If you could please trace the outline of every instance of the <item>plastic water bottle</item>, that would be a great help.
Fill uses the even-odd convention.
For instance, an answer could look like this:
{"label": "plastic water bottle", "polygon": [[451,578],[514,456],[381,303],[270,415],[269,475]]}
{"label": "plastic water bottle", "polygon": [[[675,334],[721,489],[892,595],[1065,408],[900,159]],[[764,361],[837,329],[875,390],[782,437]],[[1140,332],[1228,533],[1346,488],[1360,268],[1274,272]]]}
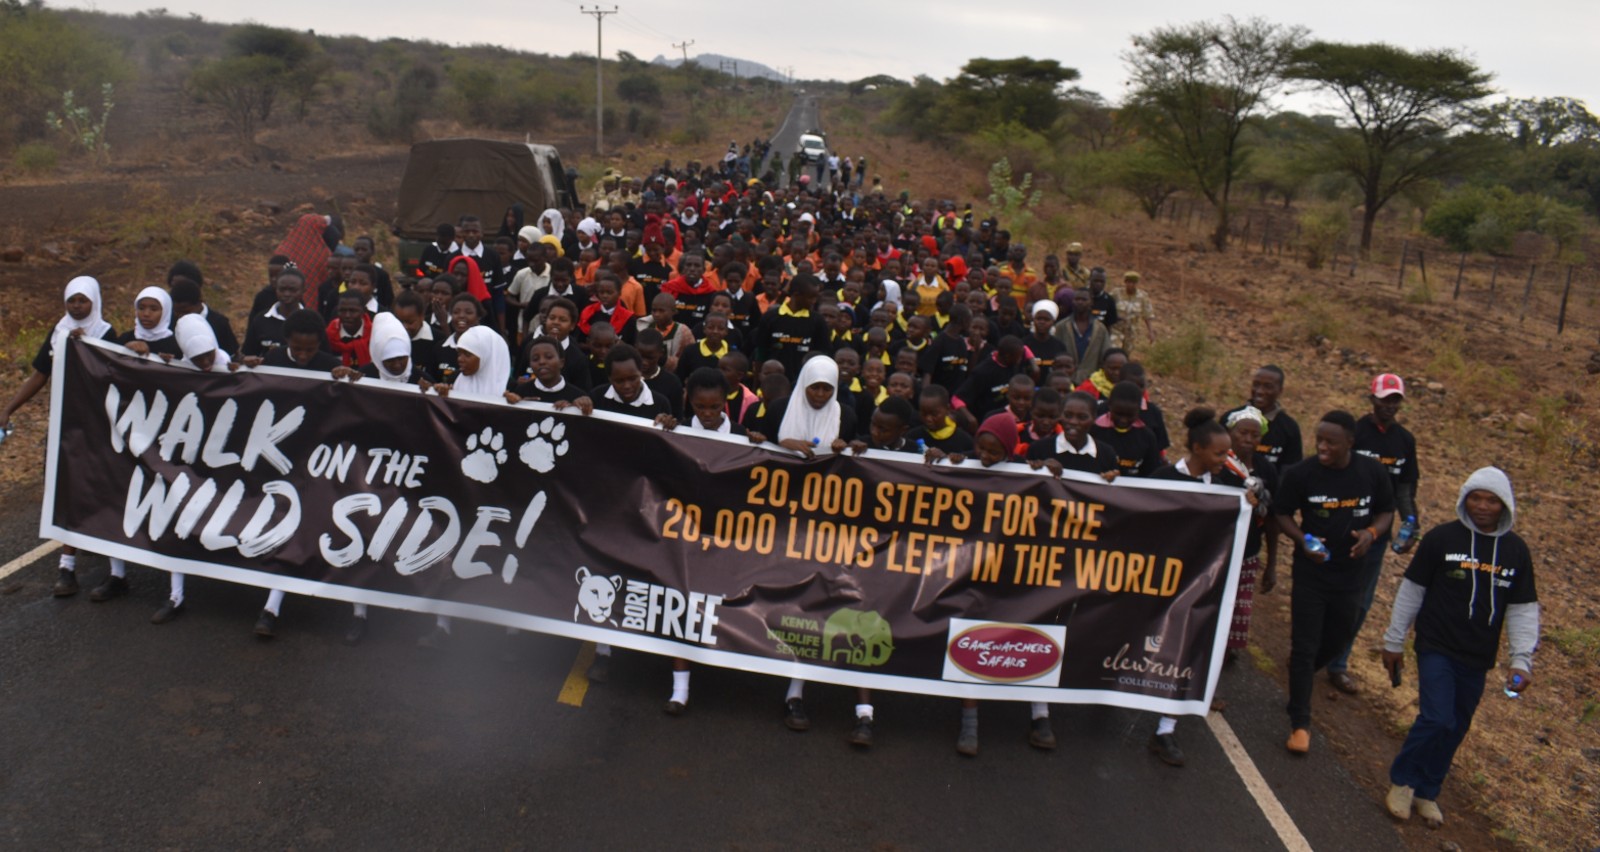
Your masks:
{"label": "plastic water bottle", "polygon": [[1504,689],[1506,696],[1512,699],[1521,699],[1521,691],[1525,686],[1526,680],[1519,674],[1513,673],[1511,680],[1511,684]]}
{"label": "plastic water bottle", "polygon": [[813,437],[810,442],[813,447],[819,447],[821,443],[820,437]]}
{"label": "plastic water bottle", "polygon": [[1406,546],[1415,538],[1417,531],[1417,519],[1415,515],[1407,515],[1404,520],[1399,530],[1394,537],[1391,543],[1391,549],[1396,553],[1401,553]]}
{"label": "plastic water bottle", "polygon": [[926,444],[924,439],[917,439],[916,443],[918,454],[925,454],[927,450]]}
{"label": "plastic water bottle", "polygon": [[12,426],[0,425],[0,446],[8,439],[14,430]]}
{"label": "plastic water bottle", "polygon": [[1311,534],[1308,533],[1303,536],[1304,548],[1309,555],[1321,555],[1325,559],[1330,556],[1329,552],[1325,544]]}

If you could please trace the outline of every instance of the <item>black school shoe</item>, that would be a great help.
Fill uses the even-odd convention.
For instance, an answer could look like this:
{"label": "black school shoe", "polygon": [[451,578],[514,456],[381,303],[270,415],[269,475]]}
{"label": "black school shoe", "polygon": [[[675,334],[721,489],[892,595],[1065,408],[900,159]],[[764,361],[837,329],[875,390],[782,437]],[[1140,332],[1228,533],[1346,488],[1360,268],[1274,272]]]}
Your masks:
{"label": "black school shoe", "polygon": [[873,720],[865,716],[860,716],[854,729],[849,739],[851,745],[862,749],[870,748],[873,742]]}
{"label": "black school shoe", "polygon": [[357,645],[364,639],[367,629],[368,620],[364,617],[352,617],[351,622],[344,636],[344,644],[351,646]]}
{"label": "black school shoe", "polygon": [[1030,745],[1040,750],[1052,750],[1056,748],[1057,742],[1048,717],[1043,717],[1033,720],[1029,738]]}
{"label": "black school shoe", "polygon": [[169,599],[151,616],[151,623],[159,625],[171,622],[185,611],[184,604],[180,602],[176,603]]}
{"label": "black school shoe", "polygon": [[254,634],[263,639],[272,639],[275,635],[275,627],[277,616],[269,611],[264,609],[254,626]]}
{"label": "black school shoe", "polygon": [[805,710],[802,699],[797,698],[786,701],[784,723],[790,730],[801,732],[809,730],[810,722]]}
{"label": "black school shoe", "polygon": [[128,591],[127,579],[110,575],[104,583],[92,589],[89,596],[92,602],[103,602],[126,595]]}
{"label": "black school shoe", "polygon": [[58,578],[52,589],[52,596],[57,597],[68,597],[76,595],[79,590],[79,585],[75,575],[75,571],[61,567],[58,571]]}
{"label": "black school shoe", "polygon": [[1180,767],[1185,765],[1184,753],[1179,746],[1174,734],[1154,734],[1149,742],[1149,750],[1158,756],[1161,761],[1171,766]]}
{"label": "black school shoe", "polygon": [[679,716],[685,713],[687,708],[685,703],[680,702],[673,700],[669,700],[665,705],[664,710],[668,715]]}

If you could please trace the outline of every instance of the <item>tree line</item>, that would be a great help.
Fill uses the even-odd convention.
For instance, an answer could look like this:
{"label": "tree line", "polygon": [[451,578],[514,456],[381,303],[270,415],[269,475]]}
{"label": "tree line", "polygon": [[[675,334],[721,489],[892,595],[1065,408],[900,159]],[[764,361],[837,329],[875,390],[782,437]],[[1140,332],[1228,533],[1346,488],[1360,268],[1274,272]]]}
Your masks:
{"label": "tree line", "polygon": [[[1349,44],[1316,39],[1304,28],[1257,19],[1228,18],[1167,26],[1134,36],[1122,57],[1129,74],[1129,93],[1119,105],[1074,85],[1080,72],[1049,58],[973,59],[951,80],[923,77],[894,88],[887,124],[900,133],[971,137],[980,147],[1020,153],[1070,193],[1081,194],[1107,184],[1126,190],[1152,219],[1173,194],[1186,191],[1204,198],[1216,212],[1210,242],[1220,251],[1227,247],[1231,217],[1244,196],[1281,199],[1286,206],[1309,195],[1360,207],[1360,248],[1370,252],[1377,216],[1399,197],[1424,212],[1424,228],[1462,250],[1506,251],[1518,230],[1536,230],[1569,247],[1589,215],[1600,215],[1600,123],[1582,101],[1567,97],[1494,100],[1493,75],[1458,50],[1412,50],[1384,43]],[[1279,108],[1290,91],[1311,92],[1327,112],[1309,116]]]}

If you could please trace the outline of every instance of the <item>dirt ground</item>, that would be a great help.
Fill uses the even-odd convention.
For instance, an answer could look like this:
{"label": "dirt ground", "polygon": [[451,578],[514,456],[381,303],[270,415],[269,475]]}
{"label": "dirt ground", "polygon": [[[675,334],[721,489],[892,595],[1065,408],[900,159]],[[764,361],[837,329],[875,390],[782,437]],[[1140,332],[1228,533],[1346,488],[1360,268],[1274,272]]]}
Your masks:
{"label": "dirt ground", "polygon": [[[1519,529],[1535,553],[1546,630],[1533,687],[1522,701],[1507,700],[1491,686],[1441,802],[1451,820],[1441,832],[1408,825],[1403,832],[1413,849],[1592,848],[1600,844],[1600,627],[1600,597],[1585,544],[1596,468],[1600,390],[1583,366],[1595,349],[1595,327],[1570,328],[1561,337],[1540,317],[1521,324],[1472,302],[1420,301],[1395,286],[1394,267],[1312,271],[1291,257],[1237,251],[1219,255],[1194,245],[1204,234],[1117,210],[1078,207],[1047,200],[1042,221],[1070,223],[1070,230],[1040,235],[1031,263],[1077,239],[1089,246],[1087,263],[1140,271],[1155,303],[1170,370],[1156,372],[1154,395],[1175,421],[1193,403],[1229,407],[1245,397],[1252,366],[1277,362],[1289,375],[1284,404],[1305,425],[1332,407],[1365,411],[1365,384],[1376,372],[1399,372],[1413,389],[1403,417],[1419,438],[1424,526],[1452,518],[1456,488],[1471,469],[1488,463],[1505,467],[1518,487]],[[351,235],[373,234],[383,259],[405,147],[395,146],[253,163],[237,158],[172,169],[154,161],[119,163],[110,173],[71,172],[56,181],[0,184],[0,356],[9,394],[59,313],[60,287],[75,274],[95,275],[103,283],[107,318],[128,328],[134,292],[163,281],[170,262],[185,256],[203,265],[211,303],[229,314],[242,334],[243,309],[264,281],[264,260],[300,212],[341,212]],[[1371,791],[1375,808],[1387,787],[1387,767],[1415,711],[1414,685],[1391,691],[1377,664],[1376,649],[1403,560],[1393,556],[1351,670],[1364,688],[1358,697],[1341,696],[1319,679],[1316,722]],[[984,168],[930,145],[877,134],[862,120],[829,131],[832,145],[859,158],[864,153],[892,191],[982,200]],[[574,140],[567,157],[588,175],[611,162],[643,172],[653,162],[714,156],[722,138],[749,139],[776,123],[767,116],[729,118],[698,151],[661,142],[596,161]],[[18,412],[16,435],[0,447],[0,494],[40,478],[46,407],[38,400]],[[1275,594],[1259,599],[1251,663],[1283,677],[1287,661],[1288,577]],[[1174,355],[1173,340],[1194,344]]]}

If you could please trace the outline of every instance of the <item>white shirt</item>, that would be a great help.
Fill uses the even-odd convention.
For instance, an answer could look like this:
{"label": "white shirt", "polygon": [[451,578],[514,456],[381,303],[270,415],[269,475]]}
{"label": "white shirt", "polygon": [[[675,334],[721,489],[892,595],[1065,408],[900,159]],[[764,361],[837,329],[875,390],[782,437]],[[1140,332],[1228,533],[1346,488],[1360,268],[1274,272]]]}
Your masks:
{"label": "white shirt", "polygon": [[1069,454],[1097,458],[1096,440],[1091,436],[1086,436],[1085,444],[1082,449],[1074,448],[1067,439],[1064,432],[1056,435],[1055,449],[1058,454]]}

